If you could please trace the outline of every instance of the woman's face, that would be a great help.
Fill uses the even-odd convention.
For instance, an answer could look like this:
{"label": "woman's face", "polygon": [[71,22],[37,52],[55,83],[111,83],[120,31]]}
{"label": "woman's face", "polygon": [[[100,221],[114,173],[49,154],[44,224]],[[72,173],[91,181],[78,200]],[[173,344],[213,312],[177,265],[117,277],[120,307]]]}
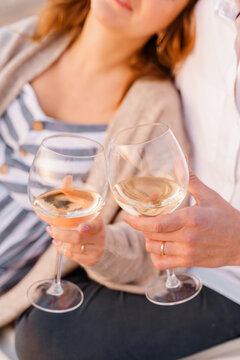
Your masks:
{"label": "woman's face", "polygon": [[98,19],[103,24],[131,38],[147,38],[167,27],[177,16],[184,8],[188,4],[189,0],[91,0],[91,9],[92,15]]}

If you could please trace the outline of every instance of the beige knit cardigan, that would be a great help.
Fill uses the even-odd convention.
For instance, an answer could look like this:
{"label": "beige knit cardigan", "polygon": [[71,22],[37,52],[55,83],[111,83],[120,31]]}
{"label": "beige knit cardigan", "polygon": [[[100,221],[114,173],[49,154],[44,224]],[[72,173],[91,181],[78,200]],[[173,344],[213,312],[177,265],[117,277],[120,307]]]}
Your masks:
{"label": "beige knit cardigan", "polygon": [[[136,231],[121,220],[123,213],[115,202],[109,192],[104,210],[102,214],[106,224],[106,249],[98,264],[92,267],[85,268],[89,277],[110,288],[137,293],[143,293],[146,286],[156,272],[151,262],[149,255],[145,250],[145,241],[142,233]],[[49,36],[38,43],[33,42],[30,37],[36,23],[36,18],[29,18],[18,23],[2,29],[0,35],[0,115],[5,111],[10,103],[19,93],[25,83],[29,82],[51,65],[63,52],[69,44],[69,36]],[[181,108],[178,94],[173,85],[168,81],[155,80],[146,78],[137,81],[133,84],[119,107],[107,130],[107,134],[105,143],[106,149],[113,134],[121,128],[132,126],[142,123],[154,123],[162,120],[170,126],[180,143],[185,153],[189,153],[189,144],[185,135],[181,114]],[[41,258],[36,266],[41,273]],[[146,133],[141,135],[144,141],[148,134]],[[46,278],[46,260],[43,266]]]}

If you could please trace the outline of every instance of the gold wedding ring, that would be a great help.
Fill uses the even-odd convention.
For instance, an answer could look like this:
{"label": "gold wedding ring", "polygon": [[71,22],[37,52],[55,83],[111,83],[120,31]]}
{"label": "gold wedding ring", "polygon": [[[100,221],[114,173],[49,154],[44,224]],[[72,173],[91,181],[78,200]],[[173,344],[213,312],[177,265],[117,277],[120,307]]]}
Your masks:
{"label": "gold wedding ring", "polygon": [[163,242],[162,241],[160,249],[161,255],[162,256],[166,255],[165,254],[165,244],[167,243]]}
{"label": "gold wedding ring", "polygon": [[85,250],[85,245],[83,244],[81,245],[80,254],[83,254]]}

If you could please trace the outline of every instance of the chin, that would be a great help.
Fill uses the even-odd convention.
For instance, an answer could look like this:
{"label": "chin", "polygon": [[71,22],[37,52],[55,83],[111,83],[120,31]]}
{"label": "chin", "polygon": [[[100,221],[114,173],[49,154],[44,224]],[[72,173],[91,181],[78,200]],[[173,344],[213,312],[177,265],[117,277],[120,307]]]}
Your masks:
{"label": "chin", "polygon": [[121,24],[125,21],[119,13],[117,14],[116,10],[114,7],[114,0],[91,0],[91,10],[92,16],[94,16],[101,24],[111,28],[114,29],[118,29],[120,30],[124,24]]}

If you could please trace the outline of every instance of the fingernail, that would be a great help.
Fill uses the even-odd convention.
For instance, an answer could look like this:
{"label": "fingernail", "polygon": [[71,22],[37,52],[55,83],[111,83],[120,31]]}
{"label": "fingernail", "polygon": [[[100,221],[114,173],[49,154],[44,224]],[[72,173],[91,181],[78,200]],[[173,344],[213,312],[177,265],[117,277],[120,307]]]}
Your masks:
{"label": "fingernail", "polygon": [[52,240],[52,244],[55,246],[57,246],[57,242],[54,240]]}
{"label": "fingernail", "polygon": [[81,224],[80,229],[82,231],[89,231],[90,230],[90,226],[86,224]]}
{"label": "fingernail", "polygon": [[48,232],[51,236],[53,232],[52,231],[52,227],[51,226],[47,226],[46,229],[47,233]]}

